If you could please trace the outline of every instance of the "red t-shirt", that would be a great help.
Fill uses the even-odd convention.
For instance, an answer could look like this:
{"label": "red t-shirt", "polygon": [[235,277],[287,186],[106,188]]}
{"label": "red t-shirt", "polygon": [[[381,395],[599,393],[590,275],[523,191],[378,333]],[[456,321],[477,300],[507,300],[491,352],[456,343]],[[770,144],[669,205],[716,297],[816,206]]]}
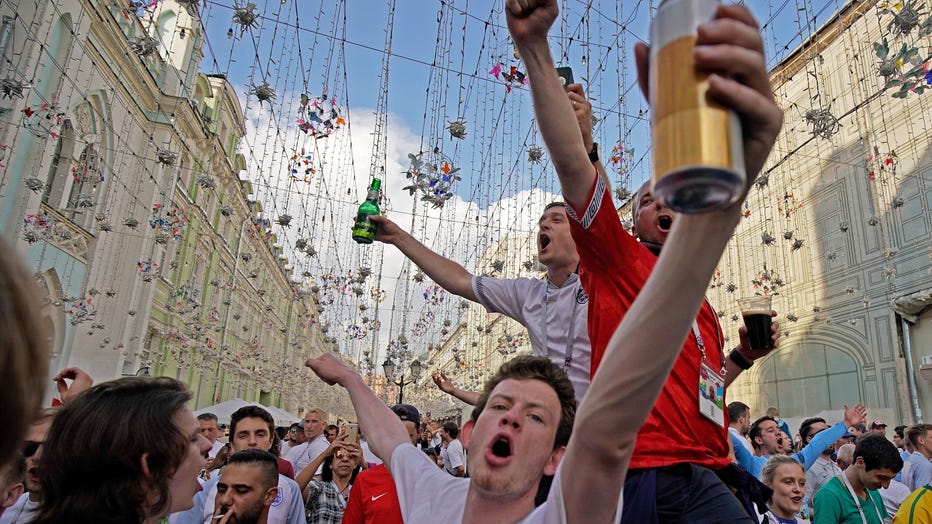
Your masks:
{"label": "red t-shirt", "polygon": [[278,466],[279,474],[294,480],[294,470],[292,464],[288,461],[280,457],[277,457]]}
{"label": "red t-shirt", "polygon": [[353,485],[344,513],[342,523],[349,524],[369,523],[378,524],[404,524],[395,485],[390,473],[383,463],[359,473]]}
{"label": "red t-shirt", "polygon": [[[581,214],[568,207],[571,229],[581,261],[579,273],[583,287],[589,297],[588,324],[591,347],[591,376],[595,374],[609,341],[645,283],[656,262],[656,256],[624,230],[601,177],[597,176],[587,209]],[[699,372],[702,356],[692,332],[687,338],[681,351],[653,409],[638,433],[630,469],[659,467],[682,463],[691,463],[717,469],[729,465],[727,441],[727,409],[721,427],[699,412]],[[705,346],[706,364],[717,372],[721,371],[723,359],[723,336],[715,313],[706,301],[696,320]]]}

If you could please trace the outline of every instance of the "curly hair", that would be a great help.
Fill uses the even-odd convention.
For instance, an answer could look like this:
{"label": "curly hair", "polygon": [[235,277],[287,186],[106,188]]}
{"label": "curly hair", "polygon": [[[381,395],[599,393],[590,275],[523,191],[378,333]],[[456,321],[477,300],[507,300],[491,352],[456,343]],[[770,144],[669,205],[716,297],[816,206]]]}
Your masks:
{"label": "curly hair", "polygon": [[[192,397],[183,383],[171,378],[128,377],[96,385],[59,410],[50,428],[41,460],[39,476],[43,491],[43,500],[35,523],[46,524],[62,522],[139,523],[150,517],[165,513],[171,502],[170,481],[189,451],[190,439],[172,420]],[[148,467],[148,476],[143,469],[143,459]]]}
{"label": "curly hair", "polygon": [[539,380],[551,386],[555,392],[561,405],[561,415],[554,440],[553,449],[567,444],[571,434],[576,412],[576,404],[574,388],[563,369],[552,363],[547,357],[525,356],[520,356],[502,364],[497,373],[487,381],[477,401],[471,414],[471,420],[475,423],[484,409],[491,393],[497,385],[507,379],[526,380]]}

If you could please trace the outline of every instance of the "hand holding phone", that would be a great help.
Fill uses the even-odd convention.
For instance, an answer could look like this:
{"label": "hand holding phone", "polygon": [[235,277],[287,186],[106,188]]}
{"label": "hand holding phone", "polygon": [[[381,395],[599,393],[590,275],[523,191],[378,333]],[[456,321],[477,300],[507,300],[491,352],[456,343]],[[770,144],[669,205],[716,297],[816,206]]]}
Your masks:
{"label": "hand holding phone", "polygon": [[346,423],[344,426],[344,430],[346,437],[345,442],[354,443],[358,443],[358,423]]}

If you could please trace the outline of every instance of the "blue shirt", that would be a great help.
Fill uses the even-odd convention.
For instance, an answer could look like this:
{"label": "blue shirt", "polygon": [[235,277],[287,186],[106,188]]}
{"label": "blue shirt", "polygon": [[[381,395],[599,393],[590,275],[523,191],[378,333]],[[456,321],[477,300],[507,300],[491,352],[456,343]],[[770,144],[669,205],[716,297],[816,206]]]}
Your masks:
{"label": "blue shirt", "polygon": [[907,485],[910,490],[914,490],[932,482],[932,462],[920,453],[915,451],[910,454],[909,460],[910,466],[906,474],[903,479],[903,483]]}
{"label": "blue shirt", "polygon": [[[803,465],[804,469],[808,470],[823,452],[846,432],[847,428],[844,423],[840,422],[835,425],[818,433],[801,451],[790,456]],[[759,479],[761,473],[770,456],[754,456],[739,442],[731,435],[736,458],[740,466],[746,471]]]}

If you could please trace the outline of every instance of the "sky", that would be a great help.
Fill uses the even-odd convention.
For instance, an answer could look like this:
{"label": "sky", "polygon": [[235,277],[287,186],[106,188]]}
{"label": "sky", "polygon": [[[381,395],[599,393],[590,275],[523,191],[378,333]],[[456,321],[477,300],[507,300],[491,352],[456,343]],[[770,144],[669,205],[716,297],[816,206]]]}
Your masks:
{"label": "sky", "polygon": [[[206,0],[200,8],[207,39],[202,72],[226,74],[241,97],[248,133],[239,147],[249,163],[248,175],[270,220],[285,212],[296,218],[290,227],[272,226],[297,274],[324,289],[325,310],[317,320],[339,339],[338,348],[356,361],[370,351],[379,363],[390,341],[405,333],[415,355],[441,340],[441,319],[458,319],[457,302],[447,296],[438,303],[430,282],[414,281],[414,271],[393,246],[357,246],[348,237],[353,216],[372,175],[383,177],[384,212],[428,246],[474,272],[480,256],[501,239],[531,236],[544,203],[558,199],[558,188],[545,151],[540,163],[531,161],[527,152],[543,145],[536,130],[528,87],[493,75],[495,68],[524,70],[506,31],[502,0],[342,0],[256,0],[257,24],[244,29],[232,23],[233,0]],[[556,65],[570,66],[587,91],[597,119],[594,134],[616,187],[637,188],[650,174],[649,109],[637,87],[631,50],[635,42],[648,40],[650,14],[658,0],[631,2],[560,0],[561,14],[549,36]],[[803,39],[843,7],[845,0],[755,0],[746,2],[760,23],[770,67],[798,46]],[[409,153],[451,165],[460,177],[442,208],[434,208],[403,189],[412,183],[404,174],[410,164]],[[324,138],[313,139],[298,129],[302,92],[312,100],[327,96],[346,123]],[[275,98],[261,104],[250,90],[266,81],[275,91]],[[462,139],[451,137],[448,124],[457,120],[465,122],[466,134]],[[296,252],[298,240],[307,240],[317,251],[315,257]],[[532,239],[518,258],[531,261],[537,248]],[[624,148],[623,162],[610,162],[613,146]],[[385,53],[389,18],[392,22],[390,56]],[[301,160],[296,178],[291,177],[291,158]],[[367,268],[373,273],[360,282],[351,281]]]}

